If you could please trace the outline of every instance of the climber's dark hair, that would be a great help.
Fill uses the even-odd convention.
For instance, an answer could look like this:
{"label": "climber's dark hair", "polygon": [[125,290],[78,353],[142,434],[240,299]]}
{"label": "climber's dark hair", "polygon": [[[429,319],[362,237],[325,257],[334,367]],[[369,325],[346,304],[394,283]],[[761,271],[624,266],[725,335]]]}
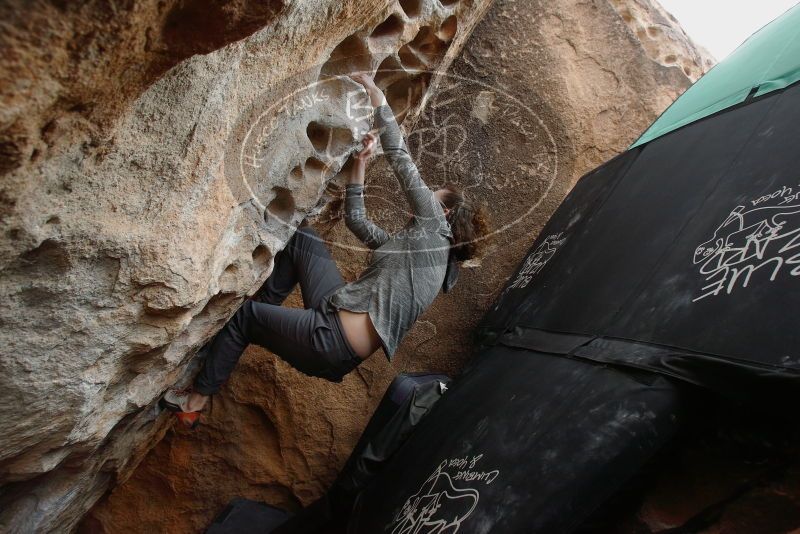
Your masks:
{"label": "climber's dark hair", "polygon": [[487,210],[481,205],[477,205],[465,197],[460,187],[448,181],[441,187],[446,190],[442,195],[442,202],[450,210],[447,218],[453,232],[454,240],[451,251],[457,261],[463,261],[475,258],[480,255],[486,243],[486,237],[489,233],[489,219]]}

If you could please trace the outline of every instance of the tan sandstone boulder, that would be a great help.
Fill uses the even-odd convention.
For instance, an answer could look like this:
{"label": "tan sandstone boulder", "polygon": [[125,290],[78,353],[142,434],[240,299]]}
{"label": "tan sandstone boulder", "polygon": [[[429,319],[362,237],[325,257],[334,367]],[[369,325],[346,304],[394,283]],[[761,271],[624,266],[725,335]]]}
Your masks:
{"label": "tan sandstone boulder", "polygon": [[353,81],[335,77],[354,69],[376,68],[389,58],[400,66],[390,91],[394,102],[413,88],[408,112],[417,109],[431,79],[415,71],[448,65],[486,9],[490,0],[439,1],[435,0],[204,0],[52,2],[12,0],[0,6],[3,24],[0,60],[0,236],[0,325],[0,530],[7,532],[68,531],[104,492],[125,479],[147,450],[161,438],[171,419],[156,412],[154,403],[167,387],[188,375],[193,354],[267,277],[273,259],[301,219],[320,210],[327,185],[357,145],[358,133],[369,126],[368,119],[348,112],[361,94]]}

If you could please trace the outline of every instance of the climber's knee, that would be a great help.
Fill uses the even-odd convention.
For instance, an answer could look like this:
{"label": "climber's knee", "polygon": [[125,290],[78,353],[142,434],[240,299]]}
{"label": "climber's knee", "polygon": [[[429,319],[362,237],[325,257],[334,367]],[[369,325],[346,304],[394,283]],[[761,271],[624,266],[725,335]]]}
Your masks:
{"label": "climber's knee", "polygon": [[311,226],[306,226],[304,227],[299,227],[295,232],[291,239],[291,244],[293,249],[298,252],[312,249],[320,239],[319,234]]}
{"label": "climber's knee", "polygon": [[309,226],[302,226],[297,228],[295,235],[299,238],[297,239],[314,238],[319,239],[319,235],[317,231],[313,227]]}
{"label": "climber's knee", "polygon": [[304,257],[315,256],[328,256],[329,254],[316,230],[309,226],[304,226],[297,229],[288,243],[284,250],[289,253],[295,265],[302,263]]}

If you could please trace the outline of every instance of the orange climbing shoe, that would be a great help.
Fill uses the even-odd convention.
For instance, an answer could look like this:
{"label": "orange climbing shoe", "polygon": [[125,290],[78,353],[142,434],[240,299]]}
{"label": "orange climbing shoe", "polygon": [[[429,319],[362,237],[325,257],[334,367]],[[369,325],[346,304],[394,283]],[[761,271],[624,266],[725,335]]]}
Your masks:
{"label": "orange climbing shoe", "polygon": [[189,397],[191,389],[183,389],[171,388],[164,396],[159,403],[163,409],[174,412],[179,421],[185,426],[193,430],[200,422],[200,411],[190,411],[187,409]]}
{"label": "orange climbing shoe", "polygon": [[195,429],[200,421],[200,416],[199,412],[177,412],[175,415],[180,422],[185,426],[190,429]]}

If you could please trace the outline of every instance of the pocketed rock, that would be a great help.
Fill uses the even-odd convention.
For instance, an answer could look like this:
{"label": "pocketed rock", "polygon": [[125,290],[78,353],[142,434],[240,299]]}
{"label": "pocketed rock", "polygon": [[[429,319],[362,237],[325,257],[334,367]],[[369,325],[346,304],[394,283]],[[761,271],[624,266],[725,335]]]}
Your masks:
{"label": "pocketed rock", "polygon": [[[365,118],[347,114],[347,101],[364,95],[353,81],[335,77],[357,69],[374,69],[420,35],[438,34],[433,51],[420,42],[403,54],[418,58],[415,68],[446,68],[488,6],[490,0],[464,0],[460,2],[365,0],[174,0],[53,2],[12,0],[0,6],[3,25],[0,60],[0,270],[0,347],[0,530],[4,532],[68,531],[107,490],[127,479],[141,458],[160,440],[171,421],[156,411],[156,400],[171,384],[188,378],[193,355],[265,279],[277,254],[302,218],[319,211],[327,185],[358,145],[357,134],[369,126]],[[407,112],[413,113],[428,86],[401,64],[395,82],[418,91]]]}

